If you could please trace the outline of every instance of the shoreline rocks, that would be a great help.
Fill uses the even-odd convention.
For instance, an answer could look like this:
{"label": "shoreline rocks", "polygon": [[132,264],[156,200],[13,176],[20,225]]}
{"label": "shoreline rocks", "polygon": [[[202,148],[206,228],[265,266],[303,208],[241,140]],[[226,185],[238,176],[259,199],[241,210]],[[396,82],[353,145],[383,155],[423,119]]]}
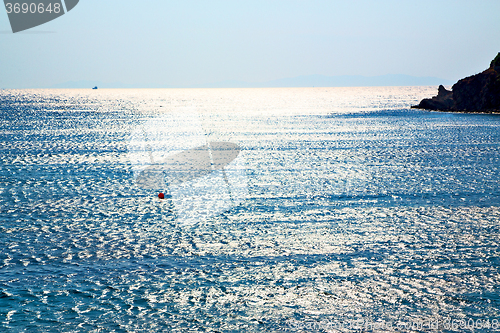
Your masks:
{"label": "shoreline rocks", "polygon": [[472,112],[491,113],[496,113],[500,112],[500,52],[490,64],[490,68],[480,73],[460,80],[454,84],[451,91],[446,90],[441,84],[438,89],[438,95],[428,99],[424,99],[417,105],[410,107],[413,108],[440,111]]}

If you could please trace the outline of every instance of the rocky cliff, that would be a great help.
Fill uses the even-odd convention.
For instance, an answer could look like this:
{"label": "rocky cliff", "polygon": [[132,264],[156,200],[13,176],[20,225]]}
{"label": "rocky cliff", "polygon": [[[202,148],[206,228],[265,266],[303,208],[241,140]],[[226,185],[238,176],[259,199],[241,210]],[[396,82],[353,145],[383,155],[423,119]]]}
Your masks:
{"label": "rocky cliff", "polygon": [[438,95],[430,99],[425,99],[421,101],[419,105],[411,106],[414,108],[443,111],[480,112],[495,113],[500,111],[500,53],[499,53],[491,63],[489,68],[481,73],[462,79],[453,85],[452,91],[446,90],[443,86],[439,86]]}

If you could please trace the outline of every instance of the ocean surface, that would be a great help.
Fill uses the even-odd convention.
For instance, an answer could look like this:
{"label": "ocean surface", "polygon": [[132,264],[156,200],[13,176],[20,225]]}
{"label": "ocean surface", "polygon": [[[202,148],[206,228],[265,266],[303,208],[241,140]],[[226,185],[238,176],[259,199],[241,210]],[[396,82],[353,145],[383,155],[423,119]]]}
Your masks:
{"label": "ocean surface", "polygon": [[[500,331],[500,115],[428,112],[409,108],[422,98],[436,95],[437,87],[375,87],[364,88],[52,90],[0,90],[0,332],[255,332],[451,331]],[[131,134],[139,127],[165,116],[183,117],[186,108],[196,111],[201,128],[209,140],[232,142],[242,147],[238,157],[244,167],[246,195],[231,207],[191,224],[181,223],[168,197],[160,201],[158,193],[167,189],[144,189],[136,185],[130,151]]]}

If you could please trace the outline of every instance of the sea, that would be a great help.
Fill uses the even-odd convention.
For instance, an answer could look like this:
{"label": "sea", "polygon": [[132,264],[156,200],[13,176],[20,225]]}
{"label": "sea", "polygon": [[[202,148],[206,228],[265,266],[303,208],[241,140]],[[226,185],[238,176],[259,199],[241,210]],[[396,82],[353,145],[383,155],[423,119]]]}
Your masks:
{"label": "sea", "polygon": [[[424,98],[436,95],[437,87],[379,87],[323,88],[218,89],[118,89],[0,90],[0,332],[479,332],[500,331],[500,115],[433,112],[409,108]],[[134,159],[134,140],[155,125],[156,138],[144,143],[154,152],[171,149],[181,152],[203,142],[230,142],[238,157],[226,158],[239,174],[222,175],[223,168],[184,183],[183,191],[159,180],[145,189],[136,178],[149,160]],[[196,126],[196,135],[182,127]],[[233,185],[241,189],[234,201]],[[162,137],[169,137],[169,145],[162,145]],[[188,223],[181,215],[191,213]]]}

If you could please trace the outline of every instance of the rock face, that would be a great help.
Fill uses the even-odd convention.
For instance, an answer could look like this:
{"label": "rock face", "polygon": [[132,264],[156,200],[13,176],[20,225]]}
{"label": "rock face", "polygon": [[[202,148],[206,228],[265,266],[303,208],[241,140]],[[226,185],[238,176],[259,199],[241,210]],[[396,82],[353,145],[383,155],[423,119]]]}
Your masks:
{"label": "rock face", "polygon": [[412,108],[418,108],[423,109],[434,110],[451,111],[454,105],[453,92],[445,89],[441,84],[438,89],[438,95],[433,97],[430,99],[423,99],[418,106],[412,106]]}
{"label": "rock face", "polygon": [[453,85],[452,91],[446,90],[443,86],[439,86],[438,95],[430,99],[425,99],[421,101],[419,105],[412,106],[412,108],[424,109],[442,111],[482,112],[492,113],[493,112],[500,112],[500,53],[499,53],[491,63],[489,68],[481,73],[462,79]]}

